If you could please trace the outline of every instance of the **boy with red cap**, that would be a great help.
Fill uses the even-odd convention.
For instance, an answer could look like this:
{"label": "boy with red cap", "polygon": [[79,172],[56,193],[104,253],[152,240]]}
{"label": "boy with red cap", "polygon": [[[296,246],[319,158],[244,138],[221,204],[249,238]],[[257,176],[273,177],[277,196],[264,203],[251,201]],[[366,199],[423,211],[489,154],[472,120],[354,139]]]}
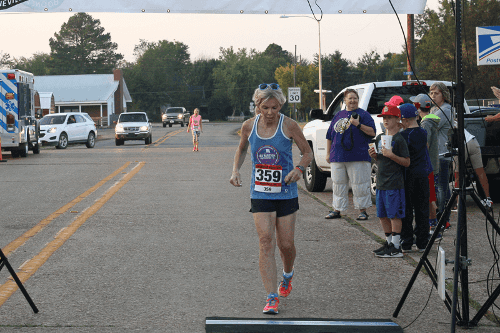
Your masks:
{"label": "boy with red cap", "polygon": [[386,129],[385,135],[392,136],[390,146],[390,148],[385,148],[382,143],[382,134],[378,135],[376,139],[377,152],[372,148],[369,149],[370,156],[376,160],[377,166],[377,178],[376,185],[377,189],[376,198],[377,215],[380,219],[386,238],[386,243],[380,248],[373,251],[376,256],[386,258],[395,258],[403,256],[400,243],[402,223],[402,219],[405,215],[404,168],[410,166],[410,159],[407,145],[403,137],[399,132],[400,127],[399,125],[400,111],[397,106],[389,105],[383,108],[382,113],[377,117],[383,117],[383,124]]}

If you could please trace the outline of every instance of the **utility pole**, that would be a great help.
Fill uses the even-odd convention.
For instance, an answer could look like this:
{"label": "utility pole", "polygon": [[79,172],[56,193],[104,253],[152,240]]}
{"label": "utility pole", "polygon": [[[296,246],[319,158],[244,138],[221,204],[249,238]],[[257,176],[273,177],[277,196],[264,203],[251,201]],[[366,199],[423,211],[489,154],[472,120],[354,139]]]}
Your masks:
{"label": "utility pole", "polygon": [[[292,86],[296,87],[296,69],[297,57],[296,55],[297,47],[295,44],[294,66],[294,85]],[[296,103],[293,103],[293,108],[294,114],[297,120],[298,116],[297,118],[296,107]],[[291,117],[292,119],[294,118],[292,117]]]}
{"label": "utility pole", "polygon": [[[415,68],[415,63],[414,50],[415,46],[414,39],[414,15],[412,14],[408,14],[407,17],[407,47],[408,51],[407,66],[407,72],[413,72],[412,67]],[[408,81],[412,79],[412,75],[410,73],[407,77]],[[414,72],[413,75],[415,74]]]}

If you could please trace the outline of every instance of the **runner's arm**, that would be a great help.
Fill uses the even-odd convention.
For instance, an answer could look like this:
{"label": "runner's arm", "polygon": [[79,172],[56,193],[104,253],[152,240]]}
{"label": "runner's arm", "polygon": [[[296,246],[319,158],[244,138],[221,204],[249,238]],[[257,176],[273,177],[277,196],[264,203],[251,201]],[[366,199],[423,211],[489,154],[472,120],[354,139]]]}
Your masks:
{"label": "runner's arm", "polygon": [[240,138],[240,142],[237,149],[235,153],[232,173],[231,177],[229,181],[232,185],[237,187],[241,187],[241,180],[239,171],[246,157],[249,144],[248,139],[251,131],[251,127],[252,123],[247,120],[243,124],[241,130]]}
{"label": "runner's arm", "polygon": [[[301,128],[296,122],[289,118],[287,118],[286,125],[286,131],[289,135],[295,142],[301,153],[302,157],[298,165],[307,168],[311,162],[313,158],[313,154],[311,149],[307,141],[304,136]],[[303,176],[301,171],[295,167],[284,179],[287,184],[292,181],[298,181]]]}

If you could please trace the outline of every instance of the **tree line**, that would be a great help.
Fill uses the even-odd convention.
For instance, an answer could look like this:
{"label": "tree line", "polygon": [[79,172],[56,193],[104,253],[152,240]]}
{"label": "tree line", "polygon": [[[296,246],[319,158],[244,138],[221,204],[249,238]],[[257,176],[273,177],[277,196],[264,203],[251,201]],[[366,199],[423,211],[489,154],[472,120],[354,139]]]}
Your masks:
{"label": "tree line", "polygon": [[[286,94],[288,87],[294,86],[301,87],[301,103],[296,105],[298,117],[303,120],[310,109],[319,107],[318,94],[313,91],[319,88],[318,54],[312,62],[302,59],[295,59],[292,53],[273,43],[261,52],[251,48],[220,48],[218,59],[190,59],[189,46],[181,42],[164,40],[155,41],[141,40],[134,50],[135,61],[125,62],[122,55],[116,52],[118,45],[111,41],[111,37],[100,24],[99,20],[86,13],[78,13],[68,19],[49,41],[51,53],[36,53],[29,57],[11,58],[8,54],[0,53],[0,65],[4,68],[16,68],[31,72],[36,75],[109,74],[116,68],[121,68],[133,101],[129,107],[130,111],[146,111],[153,120],[159,121],[161,105],[182,106],[191,111],[198,106],[205,119],[223,120],[232,115],[250,115],[249,108],[254,89],[261,83],[278,82]],[[415,19],[416,38],[414,71],[420,80],[455,80],[454,49],[455,24],[452,1],[442,0],[439,11],[427,10]],[[404,80],[407,58],[405,46],[402,42],[401,52],[380,55],[374,49],[367,52],[355,62],[348,60],[338,51],[321,56],[323,88],[332,92],[326,95],[326,106],[345,86],[374,81]],[[467,99],[491,98],[490,86],[499,84],[500,66],[476,66],[475,26],[495,26],[500,16],[500,2],[496,0],[465,0],[463,20],[463,46],[464,50],[463,75]],[[293,105],[284,105],[283,113],[291,113]]]}

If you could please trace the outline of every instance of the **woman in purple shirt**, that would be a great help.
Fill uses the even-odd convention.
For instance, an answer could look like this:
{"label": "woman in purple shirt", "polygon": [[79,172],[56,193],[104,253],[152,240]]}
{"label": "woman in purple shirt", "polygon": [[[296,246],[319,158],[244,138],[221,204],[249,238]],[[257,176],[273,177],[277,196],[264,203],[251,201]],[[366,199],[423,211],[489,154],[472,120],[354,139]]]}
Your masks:
{"label": "woman in purple shirt", "polygon": [[331,165],[331,173],[333,196],[332,206],[334,210],[324,217],[330,219],[341,218],[340,212],[346,210],[348,205],[348,191],[350,182],[352,188],[354,208],[361,210],[357,220],[368,220],[368,215],[365,209],[371,206],[370,178],[371,170],[371,158],[368,153],[369,143],[375,135],[375,124],[370,114],[365,110],[358,108],[359,96],[355,89],[347,89],[344,94],[345,109],[337,113],[332,120],[326,136],[327,142],[327,160]]}

